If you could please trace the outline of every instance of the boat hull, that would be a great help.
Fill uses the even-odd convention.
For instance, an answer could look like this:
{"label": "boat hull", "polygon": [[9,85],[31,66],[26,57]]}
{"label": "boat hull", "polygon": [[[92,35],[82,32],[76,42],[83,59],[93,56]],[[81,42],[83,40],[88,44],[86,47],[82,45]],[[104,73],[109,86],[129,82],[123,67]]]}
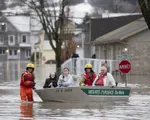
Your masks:
{"label": "boat hull", "polygon": [[126,87],[118,87],[114,88],[108,87],[65,87],[63,88],[54,88],[40,89],[36,89],[35,91],[43,101],[48,101],[65,102],[93,102],[110,101],[128,101],[130,93],[130,88]]}

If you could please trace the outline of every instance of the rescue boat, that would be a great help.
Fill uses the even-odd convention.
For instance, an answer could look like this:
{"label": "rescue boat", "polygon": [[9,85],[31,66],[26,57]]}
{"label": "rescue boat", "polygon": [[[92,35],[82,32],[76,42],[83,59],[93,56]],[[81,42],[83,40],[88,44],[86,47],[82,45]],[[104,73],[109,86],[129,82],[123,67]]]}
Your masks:
{"label": "rescue boat", "polygon": [[130,87],[113,87],[115,88],[109,87],[99,87],[97,86],[93,87],[89,86],[85,86],[83,87],[69,87],[53,88],[39,89],[35,89],[35,91],[44,102],[48,101],[59,102],[92,102],[115,101],[128,101],[130,94]]}

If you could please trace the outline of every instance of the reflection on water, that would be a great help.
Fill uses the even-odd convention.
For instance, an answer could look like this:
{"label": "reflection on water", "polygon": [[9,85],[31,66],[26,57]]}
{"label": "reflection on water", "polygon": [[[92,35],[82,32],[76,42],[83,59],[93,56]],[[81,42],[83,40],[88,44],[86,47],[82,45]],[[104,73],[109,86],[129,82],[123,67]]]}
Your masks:
{"label": "reflection on water", "polygon": [[[20,113],[21,117],[26,118],[32,118],[33,116],[33,103],[21,103],[20,108]],[[21,118],[20,120],[22,120]]]}
{"label": "reflection on water", "polygon": [[[128,85],[134,88],[134,89],[128,102],[105,103],[62,103],[46,102],[42,102],[38,96],[34,91],[34,98],[35,102],[33,103],[20,103],[19,88],[20,77],[21,73],[25,70],[27,62],[23,61],[8,61],[10,62],[6,62],[0,63],[0,104],[0,120],[26,120],[24,119],[31,120],[86,120],[140,120],[149,120],[150,116],[149,114],[150,108],[150,98],[149,94],[150,94],[149,76],[144,77],[140,76],[141,77],[133,76],[134,79],[131,80],[131,84]],[[36,88],[41,88],[43,85],[50,72],[55,71],[55,66],[53,65],[41,65],[37,64],[36,67]],[[135,83],[137,84],[132,84]]]}

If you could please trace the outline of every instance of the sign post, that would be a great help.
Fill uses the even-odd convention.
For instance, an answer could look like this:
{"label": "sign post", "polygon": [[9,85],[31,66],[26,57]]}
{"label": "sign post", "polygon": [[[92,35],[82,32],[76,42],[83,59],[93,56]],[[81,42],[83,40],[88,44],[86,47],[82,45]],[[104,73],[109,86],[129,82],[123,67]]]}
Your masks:
{"label": "sign post", "polygon": [[125,85],[127,88],[127,84],[126,75],[131,69],[131,65],[130,62],[126,60],[122,60],[119,64],[119,69],[124,75],[125,73],[125,79],[124,77],[125,81]]}

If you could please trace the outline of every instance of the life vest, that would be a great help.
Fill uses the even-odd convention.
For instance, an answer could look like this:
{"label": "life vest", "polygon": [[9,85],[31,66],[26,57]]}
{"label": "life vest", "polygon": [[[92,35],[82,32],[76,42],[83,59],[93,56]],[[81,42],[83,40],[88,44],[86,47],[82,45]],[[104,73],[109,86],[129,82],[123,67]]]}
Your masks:
{"label": "life vest", "polygon": [[33,88],[34,87],[29,84],[32,82],[34,82],[34,78],[35,80],[34,76],[33,76],[26,71],[23,73],[22,72],[20,85],[21,86],[29,88]]}
{"label": "life vest", "polygon": [[93,71],[92,74],[92,79],[86,71],[84,74],[84,76],[86,79],[84,83],[86,85],[87,85],[91,86],[95,78],[96,78],[96,75]]}
{"label": "life vest", "polygon": [[97,86],[104,86],[104,76],[99,76],[95,84]]}
{"label": "life vest", "polygon": [[99,73],[98,78],[95,84],[97,86],[104,86],[104,79],[107,74],[107,73],[103,75],[100,75]]}

